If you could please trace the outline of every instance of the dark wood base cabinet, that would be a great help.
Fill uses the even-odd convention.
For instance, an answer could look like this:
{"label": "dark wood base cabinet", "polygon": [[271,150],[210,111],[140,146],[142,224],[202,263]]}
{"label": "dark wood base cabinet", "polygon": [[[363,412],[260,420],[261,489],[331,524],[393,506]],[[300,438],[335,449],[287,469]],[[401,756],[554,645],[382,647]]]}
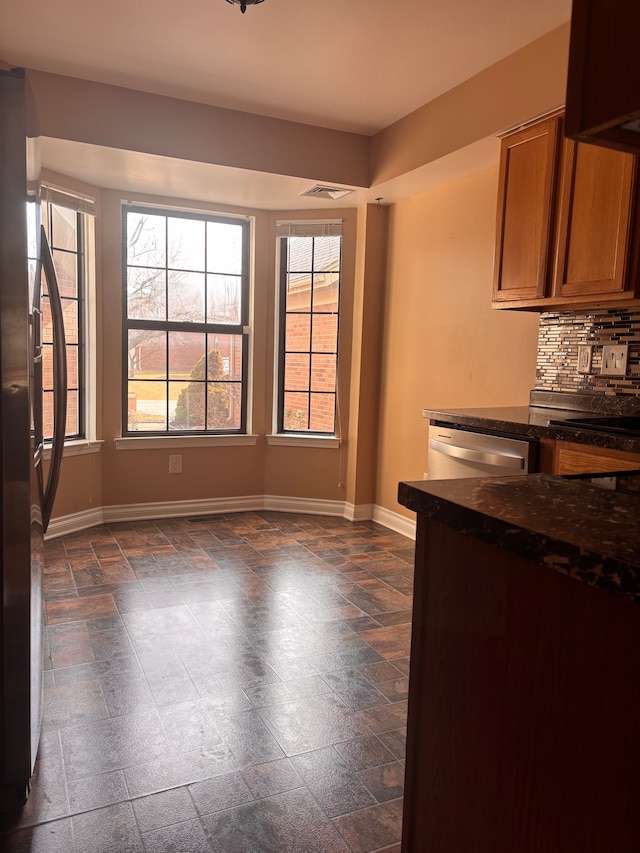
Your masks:
{"label": "dark wood base cabinet", "polygon": [[640,606],[419,516],[417,545],[402,853],[637,853],[640,849]]}

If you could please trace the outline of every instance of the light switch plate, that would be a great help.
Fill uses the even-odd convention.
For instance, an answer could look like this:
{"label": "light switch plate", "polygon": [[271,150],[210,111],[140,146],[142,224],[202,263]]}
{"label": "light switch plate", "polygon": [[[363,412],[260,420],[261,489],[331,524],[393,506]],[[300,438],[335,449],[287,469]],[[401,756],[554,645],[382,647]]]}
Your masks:
{"label": "light switch plate", "polygon": [[601,375],[622,377],[626,375],[628,354],[628,345],[603,346],[601,371]]}
{"label": "light switch plate", "polygon": [[590,345],[578,345],[578,363],[577,372],[581,374],[591,374],[592,358],[592,351],[593,347]]}

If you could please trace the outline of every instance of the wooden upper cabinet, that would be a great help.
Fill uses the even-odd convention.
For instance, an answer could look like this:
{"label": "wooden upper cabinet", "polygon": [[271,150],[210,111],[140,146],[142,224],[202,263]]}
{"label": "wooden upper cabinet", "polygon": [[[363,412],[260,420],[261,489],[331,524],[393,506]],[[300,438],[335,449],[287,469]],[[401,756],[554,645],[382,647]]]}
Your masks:
{"label": "wooden upper cabinet", "polygon": [[627,286],[633,198],[635,179],[635,159],[632,155],[564,140],[552,296],[557,297],[588,297],[595,295],[604,299],[633,294]]}
{"label": "wooden upper cabinet", "polygon": [[494,284],[494,307],[530,308],[540,310],[605,305],[628,304],[636,299],[638,245],[636,216],[637,200],[637,161],[633,155],[565,139],[562,134],[562,115],[555,115],[502,139]]}
{"label": "wooden upper cabinet", "polygon": [[640,3],[636,0],[573,0],[572,8],[566,106],[566,132],[571,138],[593,142],[632,153],[640,153],[640,64],[638,60],[638,36],[640,32]]}
{"label": "wooden upper cabinet", "polygon": [[554,117],[538,123],[503,140],[501,152],[494,280],[494,301],[528,300],[543,298],[546,290],[551,247],[552,209],[556,178],[557,151],[559,136],[559,117]]}

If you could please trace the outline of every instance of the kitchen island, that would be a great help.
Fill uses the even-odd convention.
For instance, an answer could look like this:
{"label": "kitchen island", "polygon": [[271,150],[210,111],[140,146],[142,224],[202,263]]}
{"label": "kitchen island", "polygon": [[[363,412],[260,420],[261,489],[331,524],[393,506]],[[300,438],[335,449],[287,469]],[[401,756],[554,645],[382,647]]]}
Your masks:
{"label": "kitchen island", "polygon": [[640,708],[640,476],[618,476],[615,491],[598,487],[588,480],[534,475],[521,477],[400,483],[399,502],[418,514],[408,728],[403,853],[606,853],[635,853],[640,847],[640,824],[636,814],[640,783],[640,742],[637,735]]}

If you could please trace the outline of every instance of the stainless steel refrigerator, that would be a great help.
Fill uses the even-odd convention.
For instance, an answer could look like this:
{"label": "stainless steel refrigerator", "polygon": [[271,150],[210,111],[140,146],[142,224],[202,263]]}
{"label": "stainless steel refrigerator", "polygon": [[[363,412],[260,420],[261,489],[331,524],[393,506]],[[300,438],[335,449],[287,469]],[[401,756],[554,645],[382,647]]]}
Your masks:
{"label": "stainless steel refrigerator", "polygon": [[[66,374],[63,317],[51,254],[39,218],[39,168],[37,154],[37,128],[24,70],[0,71],[0,495],[2,506],[0,521],[0,571],[3,601],[0,610],[0,810],[14,810],[26,801],[39,743],[42,709],[43,636],[43,601],[42,588],[44,535],[52,510],[62,457],[66,415]],[[42,406],[42,299],[50,306],[54,355],[54,437],[47,475],[43,469]],[[29,229],[32,246],[28,249],[28,218],[34,225]]]}

